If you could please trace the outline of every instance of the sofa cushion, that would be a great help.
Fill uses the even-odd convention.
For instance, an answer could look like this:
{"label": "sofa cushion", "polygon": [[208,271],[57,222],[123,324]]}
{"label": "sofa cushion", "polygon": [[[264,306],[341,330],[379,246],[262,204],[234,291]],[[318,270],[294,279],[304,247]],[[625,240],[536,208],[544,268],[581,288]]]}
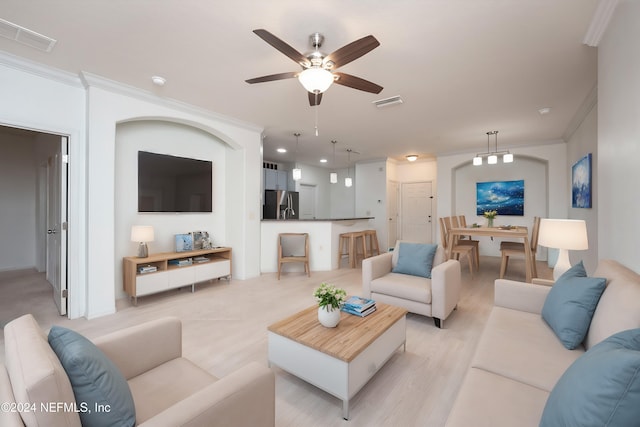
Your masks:
{"label": "sofa cushion", "polygon": [[562,345],[553,332],[541,319],[539,314],[532,313],[501,307],[494,307],[487,321],[471,365],[538,388],[550,392],[564,371],[578,358],[585,352],[582,348],[569,351]]}
{"label": "sofa cushion", "polygon": [[[38,408],[43,404],[53,402],[66,405],[71,409],[75,403],[74,394],[69,380],[58,358],[47,342],[46,336],[30,313],[15,319],[4,326],[5,365],[10,379],[13,392],[16,402],[29,405],[34,404]],[[26,426],[68,427],[81,425],[78,413],[73,411],[38,411],[22,411],[21,416]]]}
{"label": "sofa cushion", "polygon": [[389,273],[370,282],[370,288],[373,293],[392,295],[399,298],[410,300],[426,304],[430,304],[432,300],[431,291],[431,280],[423,277],[396,273]]}
{"label": "sofa cushion", "polygon": [[395,249],[399,252],[396,266],[391,271],[396,273],[419,276],[427,278],[431,278],[431,272],[434,257],[437,247],[436,245],[404,242],[400,242],[399,246]]}
{"label": "sofa cushion", "polygon": [[470,368],[467,372],[461,388],[446,423],[446,427],[537,427],[549,392],[478,368]]}
{"label": "sofa cushion", "polygon": [[549,292],[542,310],[542,317],[553,330],[564,346],[570,350],[575,349],[585,338],[591,322],[592,317],[601,296],[605,288],[606,282],[604,278],[588,278],[581,261],[559,277]]}
{"label": "sofa cushion", "polygon": [[617,262],[612,260],[600,260],[594,276],[607,278],[607,286],[601,297],[593,316],[590,328],[584,346],[588,349],[610,336],[624,330],[640,328],[640,275]]}
{"label": "sofa cushion", "polygon": [[583,427],[616,426],[627,426],[638,425],[640,418],[640,345],[640,329],[632,329],[613,335],[592,348],[572,364],[562,376],[552,391],[545,406],[540,426],[545,427],[574,425]]}
{"label": "sofa cushion", "polygon": [[185,358],[177,358],[133,378],[128,381],[136,406],[136,415],[138,424],[142,423],[211,384],[218,379]]}
{"label": "sofa cushion", "polygon": [[80,418],[83,425],[100,426],[135,426],[136,420],[134,402],[126,380],[114,364],[90,341],[76,332],[65,328],[55,326],[50,329],[48,341],[60,360],[70,380],[77,403],[80,409]]}

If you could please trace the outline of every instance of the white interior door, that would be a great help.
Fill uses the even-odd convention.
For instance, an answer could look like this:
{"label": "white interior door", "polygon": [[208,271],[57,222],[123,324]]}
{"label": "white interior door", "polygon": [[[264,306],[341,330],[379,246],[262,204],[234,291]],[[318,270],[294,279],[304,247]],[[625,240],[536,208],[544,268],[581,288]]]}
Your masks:
{"label": "white interior door", "polygon": [[389,248],[394,247],[396,242],[398,239],[398,227],[399,205],[398,206],[399,198],[399,184],[394,181],[387,181],[387,207],[388,229],[387,247]]}
{"label": "white interior door", "polygon": [[300,211],[299,215],[299,219],[314,219],[316,216],[316,187],[313,185],[309,185],[301,184],[299,188],[299,207],[298,207]]}
{"label": "white interior door", "polygon": [[46,278],[52,286],[54,301],[61,315],[65,315],[67,311],[67,274],[66,269],[67,239],[67,154],[67,137],[62,137],[59,150],[53,155],[49,157],[47,167],[47,223]]}
{"label": "white interior door", "polygon": [[432,243],[432,202],[433,198],[431,182],[419,182],[415,183],[403,183],[401,186],[401,210],[400,214],[401,222],[401,235],[403,240],[407,240],[424,243]]}

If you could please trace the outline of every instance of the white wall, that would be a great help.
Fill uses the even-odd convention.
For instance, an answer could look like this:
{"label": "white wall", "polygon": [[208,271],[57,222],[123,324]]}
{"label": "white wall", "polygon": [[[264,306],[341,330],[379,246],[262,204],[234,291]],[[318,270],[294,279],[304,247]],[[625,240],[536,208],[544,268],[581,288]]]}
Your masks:
{"label": "white wall", "polygon": [[300,181],[295,182],[295,191],[300,191],[301,185],[314,186],[316,198],[315,203],[315,218],[331,218],[331,191],[334,184],[330,184],[329,179],[329,173],[331,172],[329,169],[313,166],[306,164],[300,164],[300,168],[302,169],[302,177]]}
{"label": "white wall", "polygon": [[[171,252],[175,250],[175,242],[174,235],[199,230],[208,231],[215,245],[223,246],[227,244],[225,225],[226,221],[225,201],[226,197],[225,144],[210,134],[195,128],[176,123],[156,121],[137,121],[119,124],[116,131],[115,180],[115,292],[117,299],[125,296],[122,287],[122,257],[136,255],[138,244],[130,241],[130,231],[132,225],[150,225],[154,227],[155,241],[148,244],[150,253]],[[213,213],[138,213],[137,183],[138,177],[138,151],[145,151],[176,156],[212,161],[213,165]]]}
{"label": "white wall", "polygon": [[0,133],[0,148],[2,152],[0,159],[0,271],[17,269],[32,268],[36,267],[36,191],[35,142],[33,138],[28,136],[12,135]]}
{"label": "white wall", "polygon": [[598,179],[597,124],[597,108],[595,104],[591,110],[571,137],[567,144],[567,152],[568,168],[569,168],[588,153],[592,153],[592,208],[571,208],[571,188],[569,188],[569,218],[586,220],[589,248],[587,251],[569,251],[570,261],[574,264],[582,260],[587,271],[591,275],[597,266],[598,258],[598,183]]}
{"label": "white wall", "polygon": [[614,259],[640,273],[640,257],[638,257],[638,216],[640,208],[637,185],[640,180],[640,168],[637,163],[640,158],[640,126],[638,125],[640,116],[640,50],[637,45],[640,38],[640,2],[631,0],[621,0],[598,48],[598,191],[598,255],[600,259]]}
{"label": "white wall", "polygon": [[[355,217],[374,217],[369,222],[370,226],[375,229],[378,238],[378,242],[387,242],[388,228],[386,187],[387,189],[387,164],[386,160],[373,162],[356,164],[356,175],[357,179],[354,183],[355,189]],[[383,244],[382,247],[387,246]]]}

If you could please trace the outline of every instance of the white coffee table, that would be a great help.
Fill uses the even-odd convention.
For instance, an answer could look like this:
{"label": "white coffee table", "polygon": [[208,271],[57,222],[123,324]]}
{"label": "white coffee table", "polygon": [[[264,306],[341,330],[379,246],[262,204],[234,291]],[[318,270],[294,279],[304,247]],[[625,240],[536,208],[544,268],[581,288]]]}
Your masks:
{"label": "white coffee table", "polygon": [[377,303],[377,310],[372,314],[363,318],[342,312],[340,324],[335,328],[324,328],[317,320],[317,306],[311,307],[273,324],[268,327],[268,359],[270,365],[275,365],[338,398],[343,401],[343,417],[346,421],[349,417],[349,401],[379,370],[400,346],[406,346],[406,310],[398,307]]}

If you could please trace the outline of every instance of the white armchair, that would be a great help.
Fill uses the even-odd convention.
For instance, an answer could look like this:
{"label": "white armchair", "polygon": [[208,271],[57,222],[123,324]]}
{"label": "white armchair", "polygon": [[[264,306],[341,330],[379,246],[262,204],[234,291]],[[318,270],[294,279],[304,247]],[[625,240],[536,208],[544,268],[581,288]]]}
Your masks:
{"label": "white armchair", "polygon": [[460,262],[456,260],[445,261],[445,255],[442,247],[438,246],[434,258],[431,273],[431,279],[417,276],[391,272],[397,264],[397,251],[364,259],[362,265],[362,276],[363,296],[381,302],[405,308],[410,312],[426,316],[432,317],[436,326],[442,328],[445,320],[456,307],[460,298],[461,282],[461,273]]}

